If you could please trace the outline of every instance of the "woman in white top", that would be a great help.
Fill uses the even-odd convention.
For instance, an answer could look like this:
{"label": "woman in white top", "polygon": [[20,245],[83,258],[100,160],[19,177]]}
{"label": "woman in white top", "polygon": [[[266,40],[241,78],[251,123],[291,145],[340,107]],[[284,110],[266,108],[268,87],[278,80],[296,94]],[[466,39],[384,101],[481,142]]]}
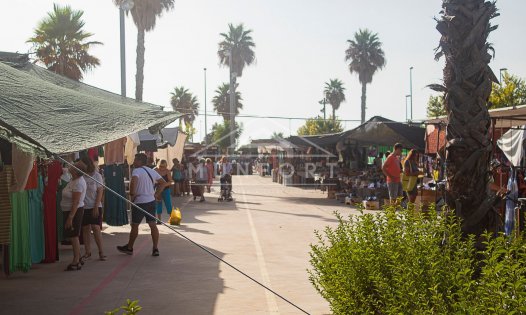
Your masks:
{"label": "woman in white top", "polygon": [[72,177],[71,181],[65,187],[62,192],[62,197],[60,205],[63,212],[63,217],[66,218],[64,234],[65,237],[69,238],[73,248],[73,261],[67,266],[66,271],[81,270],[80,255],[80,246],[79,239],[83,217],[84,207],[84,201],[87,187],[81,172],[78,172],[77,169],[86,172],[86,165],[81,162],[77,162],[73,165],[75,166],[68,169]]}
{"label": "woman in white top", "polygon": [[94,238],[98,248],[99,254],[99,260],[103,261],[107,258],[103,252],[101,227],[102,217],[102,200],[104,189],[102,185],[103,181],[101,174],[97,171],[93,161],[87,156],[83,156],[82,161],[87,167],[87,173],[89,176],[83,175],[87,185],[86,195],[84,201],[84,213],[82,225],[82,229],[84,244],[84,254],[81,258],[80,263],[83,264],[85,260],[91,257],[91,231],[93,232]]}

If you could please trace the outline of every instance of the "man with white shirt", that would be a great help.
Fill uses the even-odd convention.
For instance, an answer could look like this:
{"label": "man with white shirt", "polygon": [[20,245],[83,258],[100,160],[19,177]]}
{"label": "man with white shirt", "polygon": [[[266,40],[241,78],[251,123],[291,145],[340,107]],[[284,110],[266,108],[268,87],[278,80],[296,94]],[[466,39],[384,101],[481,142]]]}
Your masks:
{"label": "man with white shirt", "polygon": [[[158,244],[159,240],[159,232],[156,223],[156,208],[155,201],[159,199],[164,188],[169,184],[155,171],[147,166],[147,157],[144,153],[135,154],[134,167],[130,184],[130,196],[133,203],[137,205],[132,207],[132,215],[131,230],[128,244],[121,246],[117,246],[118,251],[129,255],[133,255],[133,246],[138,234],[138,226],[145,217],[151,231],[153,245],[152,256],[159,256]],[[146,215],[141,209],[145,211],[150,215]]]}

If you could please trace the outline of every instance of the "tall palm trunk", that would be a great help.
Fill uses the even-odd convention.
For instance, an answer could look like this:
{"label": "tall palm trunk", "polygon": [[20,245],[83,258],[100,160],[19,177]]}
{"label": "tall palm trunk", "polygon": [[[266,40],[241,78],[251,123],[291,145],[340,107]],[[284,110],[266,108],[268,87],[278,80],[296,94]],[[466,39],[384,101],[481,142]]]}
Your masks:
{"label": "tall palm trunk", "polygon": [[138,101],[142,101],[143,97],[143,90],[144,74],[145,52],[145,32],[144,28],[138,28],[137,45],[136,54],[137,52],[136,61],[136,80],[135,99]]}
{"label": "tall palm trunk", "polygon": [[361,124],[363,124],[365,123],[366,111],[366,87],[367,83],[362,83],[362,87],[361,104]]}
{"label": "tall palm trunk", "polygon": [[332,110],[333,114],[333,122],[335,122],[336,118],[335,111],[336,113],[336,110],[333,106]]}
{"label": "tall palm trunk", "polygon": [[455,210],[457,215],[463,219],[462,229],[465,234],[479,235],[486,230],[494,231],[497,227],[496,215],[492,210],[492,198],[488,197],[489,169],[492,147],[490,131],[491,122],[487,107],[492,85],[497,79],[489,67],[491,56],[488,52],[491,46],[487,42],[487,38],[492,29],[490,19],[497,15],[494,3],[483,0],[443,0],[443,18],[438,22],[437,29],[442,35],[440,43],[441,49],[437,56],[445,55],[446,63],[444,71],[445,101],[449,119],[447,130],[446,160],[447,184],[446,200],[449,207]]}

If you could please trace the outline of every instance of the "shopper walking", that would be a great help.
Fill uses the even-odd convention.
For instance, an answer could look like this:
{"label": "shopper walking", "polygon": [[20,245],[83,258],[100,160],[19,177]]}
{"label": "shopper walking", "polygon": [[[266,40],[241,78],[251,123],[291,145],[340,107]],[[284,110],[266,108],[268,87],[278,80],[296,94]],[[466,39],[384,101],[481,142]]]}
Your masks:
{"label": "shopper walking", "polygon": [[172,176],[171,172],[168,168],[167,161],[165,160],[161,160],[158,167],[154,169],[164,180],[168,184],[162,191],[161,196],[161,200],[156,202],[156,211],[158,220],[156,224],[161,224],[162,218],[163,203],[164,201],[165,208],[169,216],[172,209],[172,203],[170,191],[170,186],[172,182]]}
{"label": "shopper walking", "polygon": [[174,196],[180,196],[181,194],[182,184],[183,178],[181,170],[181,165],[178,159],[176,158],[175,157],[172,161],[173,163],[172,172],[172,176],[174,183]]}
{"label": "shopper walking", "polygon": [[208,184],[209,179],[208,168],[205,159],[200,159],[200,160],[196,170],[195,177],[196,184],[198,185],[200,191],[201,197],[200,202],[204,202],[205,201],[204,194],[205,188]]}
{"label": "shopper walking", "polygon": [[134,166],[130,186],[130,197],[136,206],[132,206],[132,215],[131,230],[128,243],[122,246],[117,246],[117,249],[121,252],[129,255],[133,255],[133,247],[138,235],[138,226],[146,216],[146,221],[150,227],[153,245],[152,252],[152,256],[159,256],[158,244],[159,242],[159,232],[156,223],[156,216],[155,201],[160,199],[162,191],[168,184],[157,172],[147,167],[147,157],[144,153],[135,154]]}
{"label": "shopper walking", "polygon": [[62,198],[60,204],[61,208],[63,211],[63,217],[66,218],[64,229],[64,237],[68,238],[71,243],[73,251],[73,258],[71,263],[67,266],[66,271],[81,270],[80,255],[80,245],[79,238],[82,224],[84,208],[84,201],[86,193],[86,183],[81,172],[85,173],[87,171],[85,163],[77,162],[72,166],[68,170],[72,178],[64,188],[62,191]]}
{"label": "shopper walking", "polygon": [[85,155],[81,160],[86,166],[86,175],[84,175],[84,179],[86,182],[86,194],[84,200],[84,212],[82,224],[82,229],[84,245],[84,253],[80,261],[83,265],[85,260],[91,257],[91,234],[93,234],[98,250],[99,256],[99,260],[103,261],[107,259],[103,251],[101,226],[102,220],[102,200],[104,189],[102,185],[103,179],[101,175],[96,168],[92,159]]}
{"label": "shopper walking", "polygon": [[403,195],[403,191],[401,181],[401,176],[400,157],[402,152],[403,146],[399,143],[394,144],[394,151],[387,158],[382,167],[382,171],[386,177],[387,181],[389,196],[390,201],[391,205],[396,205],[398,201]]}
{"label": "shopper walking", "polygon": [[410,150],[407,156],[404,160],[403,165],[403,171],[405,179],[402,183],[405,185],[404,190],[407,194],[410,202],[413,203],[416,201],[417,193],[417,185],[418,177],[421,173],[418,167],[418,153],[414,150]]}
{"label": "shopper walking", "polygon": [[214,165],[211,159],[209,158],[206,159],[206,163],[208,174],[208,181],[207,192],[210,193],[211,191],[211,186],[213,185],[213,181],[215,177],[214,169]]}

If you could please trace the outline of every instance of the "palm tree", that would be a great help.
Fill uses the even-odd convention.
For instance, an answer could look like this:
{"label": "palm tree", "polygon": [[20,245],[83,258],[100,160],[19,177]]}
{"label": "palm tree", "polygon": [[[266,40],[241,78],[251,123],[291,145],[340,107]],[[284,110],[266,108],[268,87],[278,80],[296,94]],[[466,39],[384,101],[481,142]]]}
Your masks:
{"label": "palm tree", "polygon": [[35,49],[35,53],[38,61],[43,63],[49,70],[77,81],[82,80],[84,73],[100,65],[99,59],[89,54],[89,49],[93,46],[103,44],[96,41],[87,41],[94,34],[83,31],[85,23],[82,19],[83,11],[79,10],[72,10],[70,6],[62,7],[54,3],[53,11],[48,13],[48,16],[39,22],[35,32],[34,36],[27,40],[28,43],[32,43]]}
{"label": "palm tree", "polygon": [[350,61],[349,66],[350,73],[357,73],[359,77],[359,80],[362,85],[361,108],[361,123],[365,123],[366,111],[366,88],[367,84],[371,83],[374,74],[385,66],[385,59],[384,52],[381,47],[382,45],[378,38],[378,34],[373,34],[369,29],[360,29],[354,36],[354,40],[348,40],[349,47],[345,52],[345,60]]}
{"label": "palm tree", "polygon": [[172,93],[171,91],[171,99],[170,103],[174,111],[177,111],[185,115],[180,118],[180,126],[182,121],[184,121],[185,125],[190,125],[192,126],[195,119],[198,114],[199,106],[196,96],[192,95],[188,90],[182,86],[180,87],[176,87]]}
{"label": "palm tree", "polygon": [[245,66],[249,66],[255,62],[255,54],[254,50],[255,44],[251,36],[252,30],[245,30],[243,23],[236,26],[229,24],[229,32],[220,34],[224,39],[219,43],[218,56],[222,65],[229,67],[229,58],[228,54],[232,51],[232,71],[237,77],[241,77]]}
{"label": "palm tree", "polygon": [[335,113],[337,109],[339,109],[340,105],[345,99],[345,95],[344,93],[345,89],[341,80],[337,79],[330,79],[329,82],[326,82],[324,91],[325,99],[332,105],[333,113],[332,117],[334,121],[337,118]]}
{"label": "palm tree", "polygon": [[[135,97],[137,101],[142,101],[143,95],[144,72],[145,54],[145,32],[152,31],[155,27],[157,18],[161,16],[163,12],[173,9],[175,0],[135,0],[133,7],[130,11],[134,22],[138,30],[137,40],[136,71],[136,84]],[[124,3],[130,0],[113,0],[114,4],[119,7]]]}
{"label": "palm tree", "polygon": [[[237,89],[236,78],[241,77],[245,66],[249,66],[255,62],[255,51],[254,53],[255,44],[251,36],[252,30],[245,30],[243,23],[236,26],[230,23],[228,33],[221,33],[220,35],[223,39],[219,44],[218,55],[221,64],[230,67],[229,55],[231,54],[232,62],[232,66],[230,70],[231,81],[234,89]],[[235,122],[235,116],[234,114],[233,119],[232,127],[237,126]],[[239,107],[235,104],[236,111],[237,113]]]}
{"label": "palm tree", "polygon": [[450,208],[463,218],[462,227],[464,233],[479,235],[486,230],[495,231],[498,217],[492,209],[493,199],[486,194],[490,178],[488,171],[491,157],[492,145],[490,131],[491,121],[488,111],[488,102],[492,89],[492,82],[499,83],[489,66],[493,49],[487,41],[488,35],[497,27],[490,24],[491,19],[499,15],[494,1],[476,0],[443,0],[441,17],[437,22],[437,30],[442,34],[436,60],[445,55],[444,86],[432,85],[433,89],[445,93],[445,104],[449,119],[447,134],[446,172],[448,181],[446,199]]}
{"label": "palm tree", "polygon": [[[223,117],[224,121],[230,121],[230,110],[229,95],[230,97],[229,90],[230,86],[228,83],[224,83],[219,86],[215,92],[217,94],[212,98],[213,107],[216,112]],[[235,94],[235,98],[236,110],[235,115],[239,115],[239,110],[243,108],[242,102],[242,98],[240,92],[236,91]]]}

